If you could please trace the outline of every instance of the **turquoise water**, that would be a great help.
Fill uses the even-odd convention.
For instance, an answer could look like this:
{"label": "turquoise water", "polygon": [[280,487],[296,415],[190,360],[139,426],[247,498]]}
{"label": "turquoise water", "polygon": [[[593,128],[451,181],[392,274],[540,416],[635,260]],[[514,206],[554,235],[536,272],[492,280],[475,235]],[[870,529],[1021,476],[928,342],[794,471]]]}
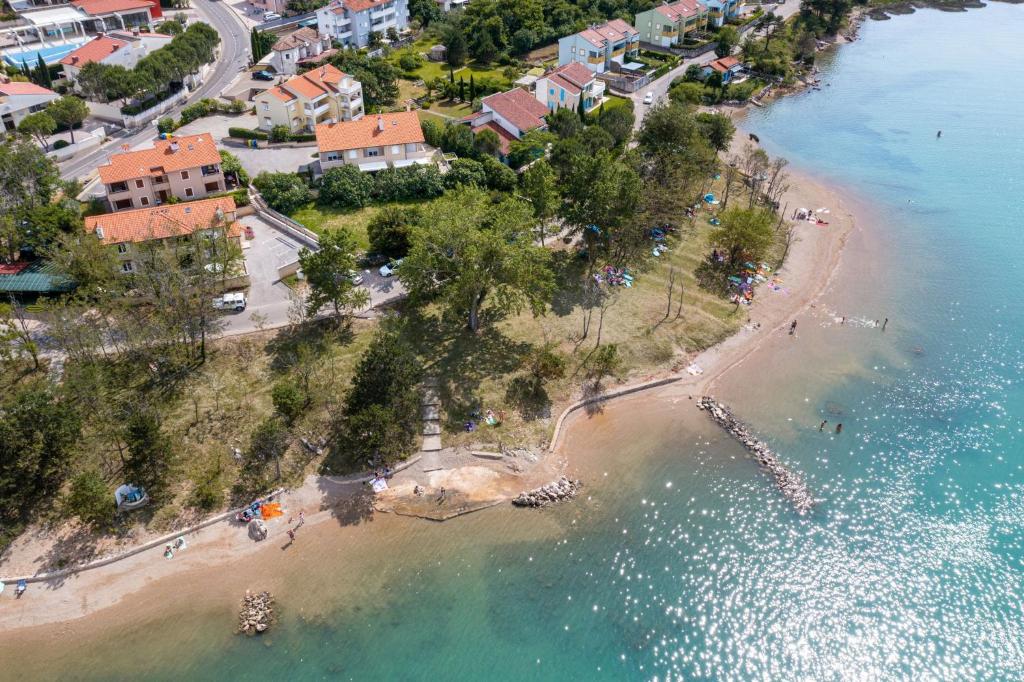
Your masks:
{"label": "turquoise water", "polygon": [[[130,631],[59,664],[85,679],[135,678],[141,663],[148,679],[490,679],[1020,679],[1024,674],[1024,422],[1024,360],[1020,340],[1024,317],[1018,289],[1024,255],[1024,59],[1024,6],[997,5],[964,14],[929,12],[865,25],[860,42],[844,47],[825,67],[825,87],[753,112],[746,124],[768,147],[804,170],[849,187],[870,204],[876,223],[858,240],[821,307],[803,319],[794,350],[766,360],[756,386],[726,384],[724,397],[807,478],[823,501],[813,515],[798,519],[735,444],[679,406],[663,405],[623,423],[610,408],[569,445],[593,450],[594,460],[582,466],[589,497],[541,515],[497,509],[443,524],[412,523],[402,535],[339,550],[373,554],[374,583],[308,619],[289,603],[271,644],[227,636],[232,614],[200,612]],[[307,576],[310,591],[349,590],[365,578],[327,557]],[[817,422],[844,422],[842,437],[817,432]],[[110,663],[129,650],[131,674]],[[885,334],[860,320],[892,319]],[[826,309],[850,315],[849,325],[837,326]]]}

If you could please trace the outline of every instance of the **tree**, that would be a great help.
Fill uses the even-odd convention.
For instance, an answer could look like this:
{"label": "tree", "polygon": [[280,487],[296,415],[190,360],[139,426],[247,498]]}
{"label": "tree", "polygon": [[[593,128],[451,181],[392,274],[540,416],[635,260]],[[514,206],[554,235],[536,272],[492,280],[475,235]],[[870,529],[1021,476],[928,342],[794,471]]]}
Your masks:
{"label": "tree", "polygon": [[165,35],[175,36],[183,32],[184,28],[180,22],[176,20],[167,20],[160,23],[156,26],[156,32]]}
{"label": "tree", "polygon": [[477,156],[488,156],[493,157],[498,156],[501,152],[501,140],[495,131],[486,128],[475,134],[474,141],[474,151]]}
{"label": "tree", "polygon": [[468,126],[456,122],[448,121],[445,125],[445,130],[442,149],[447,152],[453,153],[460,157],[472,157],[474,150],[474,137],[472,131]]}
{"label": "tree", "polygon": [[630,139],[633,132],[635,117],[631,108],[624,106],[620,106],[601,111],[598,118],[598,125],[604,130],[609,133],[614,140],[616,146],[624,146]]}
{"label": "tree", "polygon": [[42,252],[63,233],[77,234],[82,228],[82,222],[80,204],[72,198],[31,208],[23,208],[15,213],[15,220],[18,225],[22,245],[36,253]]}
{"label": "tree", "polygon": [[326,205],[344,208],[362,208],[370,202],[374,187],[374,179],[370,174],[360,171],[358,167],[348,164],[327,170],[321,181],[319,196],[320,201]]}
{"label": "tree", "polygon": [[464,78],[460,76],[458,89],[459,95],[459,99],[464,102],[466,101],[465,96],[465,82]]}
{"label": "tree", "polygon": [[385,33],[387,40],[392,43],[397,42],[400,38],[398,31],[395,27],[392,26],[387,29]]}
{"label": "tree", "polygon": [[50,103],[47,107],[46,111],[52,118],[58,126],[68,128],[71,136],[71,143],[74,144],[74,127],[79,125],[89,116],[89,109],[83,100],[70,95],[66,95]]}
{"label": "tree", "polygon": [[735,27],[728,25],[724,25],[719,30],[716,37],[717,43],[715,48],[715,52],[718,57],[725,57],[731,55],[735,48],[739,44],[740,36],[738,31]]}
{"label": "tree", "polygon": [[379,330],[361,358],[345,401],[345,406],[335,423],[336,445],[327,465],[340,463],[349,466],[369,460],[377,464],[389,464],[410,453],[420,428],[420,401],[416,388],[422,377],[422,367],[409,347],[393,332]]}
{"label": "tree", "polygon": [[273,173],[262,172],[253,180],[253,184],[272,208],[283,213],[289,213],[310,202],[312,197],[309,187],[305,180],[296,174],[283,172]]}
{"label": "tree", "polygon": [[149,408],[142,408],[133,412],[128,418],[125,433],[125,438],[129,455],[124,467],[124,472],[127,483],[141,487],[155,500],[165,493],[171,468],[173,464],[173,451],[170,440],[162,430],[159,420],[155,413]]}
{"label": "tree", "polygon": [[13,260],[21,246],[30,235],[25,230],[30,226],[21,221],[13,218],[23,211],[30,211],[49,204],[60,180],[56,166],[37,145],[27,138],[19,136],[9,136],[0,143],[0,222],[6,221],[6,228],[0,236],[0,246],[7,257]]}
{"label": "tree", "polygon": [[341,316],[343,311],[350,312],[369,303],[369,295],[366,290],[356,287],[351,276],[357,265],[355,255],[356,245],[355,240],[347,229],[340,228],[331,231],[321,237],[319,250],[313,251],[303,248],[299,253],[299,262],[310,288],[306,301],[308,315],[315,315],[325,305],[329,304],[333,306],[335,316]]}
{"label": "tree", "polygon": [[484,172],[486,186],[490,189],[500,192],[510,192],[514,190],[517,184],[518,179],[515,172],[492,156],[485,156],[481,158],[480,162]]}
{"label": "tree", "polygon": [[39,111],[26,115],[18,125],[18,131],[24,134],[29,135],[35,138],[44,151],[48,149],[47,137],[55,132],[57,125],[51,115],[45,111]]}
{"label": "tree", "polygon": [[72,478],[70,490],[64,505],[69,515],[77,516],[86,526],[100,527],[110,522],[112,515],[112,505],[113,497],[106,483],[96,469],[89,469]]}
{"label": "tree", "polygon": [[53,83],[49,70],[41,54],[37,53],[38,59],[35,82],[39,85],[48,89],[52,89]]}
{"label": "tree", "polygon": [[371,248],[392,258],[402,258],[407,254],[409,247],[410,232],[413,226],[417,224],[421,217],[420,210],[416,207],[385,206],[370,220],[367,226],[367,231]]}
{"label": "tree", "polygon": [[728,149],[735,132],[735,126],[727,115],[715,113],[700,113],[696,115],[696,120],[703,133],[705,138],[716,151],[720,152]]}
{"label": "tree", "polygon": [[669,92],[670,101],[684,105],[698,105],[703,102],[705,94],[705,87],[702,83],[696,82],[683,82],[672,86]]}
{"label": "tree", "polygon": [[477,61],[483,64],[489,64],[495,60],[497,56],[498,50],[490,33],[486,31],[478,33],[475,41],[473,53]]}
{"label": "tree", "polygon": [[426,28],[431,24],[442,19],[443,13],[438,3],[434,0],[410,0],[409,5],[409,13],[410,17],[419,21],[422,27]]}
{"label": "tree", "polygon": [[17,306],[12,297],[11,303],[0,303],[0,358],[8,362],[13,362],[18,360],[24,355],[31,357],[34,369],[38,371],[40,366],[38,345],[30,332],[24,312],[21,308]]}
{"label": "tree", "polygon": [[272,389],[271,396],[275,410],[285,421],[289,426],[293,424],[308,404],[309,400],[307,395],[292,381],[285,379],[275,384]]}
{"label": "tree", "polygon": [[533,221],[526,201],[509,198],[493,204],[485,191],[463,187],[449,193],[425,209],[422,226],[413,230],[410,250],[398,275],[416,302],[437,298],[452,312],[466,316],[470,331],[479,332],[486,306],[496,313],[517,313],[528,306],[536,316],[541,314],[553,290],[553,276],[549,267],[550,253],[533,243],[529,233],[522,229]]}
{"label": "tree", "polygon": [[445,175],[445,186],[450,189],[462,186],[474,185],[478,187],[483,188],[487,186],[487,177],[482,163],[473,159],[463,158],[458,158],[450,163],[449,171]]}
{"label": "tree", "polygon": [[590,375],[595,380],[595,385],[599,385],[604,377],[614,374],[621,365],[622,360],[618,352],[618,348],[617,344],[605,344],[597,347],[590,356],[588,362],[588,368]]}
{"label": "tree", "polygon": [[251,436],[248,457],[250,464],[263,465],[274,461],[277,479],[281,480],[281,459],[290,445],[291,438],[286,427],[277,416],[269,416],[259,423]]}
{"label": "tree", "polygon": [[225,175],[233,175],[237,183],[240,187],[244,187],[248,185],[250,180],[248,173],[243,167],[239,158],[227,150],[220,150],[219,153],[221,160],[221,168]]}
{"label": "tree", "polygon": [[528,28],[521,28],[512,35],[512,45],[514,52],[518,55],[526,55],[538,41],[536,33]]}
{"label": "tree", "polygon": [[550,131],[556,134],[559,138],[564,139],[574,137],[580,134],[584,130],[584,125],[577,114],[570,109],[566,108],[559,108],[548,115],[548,126]]}
{"label": "tree", "polygon": [[559,195],[557,184],[557,177],[547,160],[541,160],[531,165],[522,175],[522,188],[525,196],[529,200],[539,227],[540,244],[544,245],[544,238],[547,224],[554,215],[558,207]]}
{"label": "tree", "polygon": [[565,376],[567,364],[565,356],[552,344],[547,343],[541,346],[534,348],[527,358],[527,366],[534,383],[535,390],[539,390],[544,382],[559,379]]}
{"label": "tree", "polygon": [[446,49],[446,61],[449,66],[455,68],[462,67],[465,63],[467,58],[468,48],[465,38],[460,30],[456,27],[452,26],[447,28],[442,35]]}
{"label": "tree", "polygon": [[543,156],[548,145],[552,144],[558,139],[556,135],[548,131],[536,129],[527,133],[519,140],[515,140],[510,143],[510,152],[508,158],[509,165],[513,168],[519,168]]}
{"label": "tree", "polygon": [[709,236],[710,242],[725,251],[729,256],[730,264],[760,260],[771,246],[773,238],[772,226],[775,220],[770,212],[759,209],[733,209],[725,210],[721,215],[721,223]]}
{"label": "tree", "polygon": [[101,295],[116,294],[125,281],[119,272],[119,263],[114,249],[109,248],[94,236],[81,233],[61,233],[41,254],[56,266],[59,272],[75,283],[77,295],[85,300],[91,300]]}
{"label": "tree", "polygon": [[[703,67],[698,64],[690,64],[685,71],[684,78],[686,82],[698,82],[702,80]],[[674,87],[678,83],[673,82],[672,86]]]}
{"label": "tree", "polygon": [[475,77],[472,72],[470,75],[470,85],[469,96],[471,102],[476,100],[477,96],[477,87],[475,81]]}

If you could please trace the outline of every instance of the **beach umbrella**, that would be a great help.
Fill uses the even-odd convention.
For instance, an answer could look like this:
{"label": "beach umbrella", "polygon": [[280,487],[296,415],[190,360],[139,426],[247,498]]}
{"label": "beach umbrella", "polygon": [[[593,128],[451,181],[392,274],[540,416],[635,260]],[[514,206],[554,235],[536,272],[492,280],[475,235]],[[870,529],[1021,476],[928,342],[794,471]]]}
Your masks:
{"label": "beach umbrella", "polygon": [[707,193],[704,197],[704,201],[708,203],[714,202],[715,198],[713,193]]}

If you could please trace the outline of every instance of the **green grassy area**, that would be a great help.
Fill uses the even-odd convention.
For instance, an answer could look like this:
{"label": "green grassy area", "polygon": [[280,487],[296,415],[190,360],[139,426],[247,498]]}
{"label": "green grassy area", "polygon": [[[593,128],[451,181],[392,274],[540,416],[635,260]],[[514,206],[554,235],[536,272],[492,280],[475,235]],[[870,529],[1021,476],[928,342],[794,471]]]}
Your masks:
{"label": "green grassy area", "polygon": [[472,113],[472,108],[471,103],[465,102],[459,102],[452,100],[444,100],[435,102],[430,105],[429,110],[436,113],[456,119],[465,117]]}
{"label": "green grassy area", "polygon": [[385,207],[392,206],[407,206],[424,204],[424,201],[408,201],[377,204],[358,209],[343,209],[323,206],[313,202],[297,210],[288,216],[317,233],[324,233],[335,229],[346,228],[352,233],[360,249],[366,250],[370,249],[367,227],[372,218]]}

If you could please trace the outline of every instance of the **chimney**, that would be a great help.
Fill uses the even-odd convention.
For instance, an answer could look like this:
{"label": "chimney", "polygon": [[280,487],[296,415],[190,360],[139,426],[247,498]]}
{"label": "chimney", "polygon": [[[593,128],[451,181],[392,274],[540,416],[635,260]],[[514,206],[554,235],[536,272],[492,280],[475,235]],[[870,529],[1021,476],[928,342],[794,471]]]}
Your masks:
{"label": "chimney", "polygon": [[72,55],[71,60],[72,58],[72,64],[77,64],[79,60],[79,56],[77,55]]}
{"label": "chimney", "polygon": [[384,131],[385,129],[384,119],[383,119],[382,115],[378,114],[378,118],[377,127],[380,132]]}
{"label": "chimney", "polygon": [[171,153],[175,153],[178,151],[179,147],[178,143],[176,141],[172,141],[169,146]]}

